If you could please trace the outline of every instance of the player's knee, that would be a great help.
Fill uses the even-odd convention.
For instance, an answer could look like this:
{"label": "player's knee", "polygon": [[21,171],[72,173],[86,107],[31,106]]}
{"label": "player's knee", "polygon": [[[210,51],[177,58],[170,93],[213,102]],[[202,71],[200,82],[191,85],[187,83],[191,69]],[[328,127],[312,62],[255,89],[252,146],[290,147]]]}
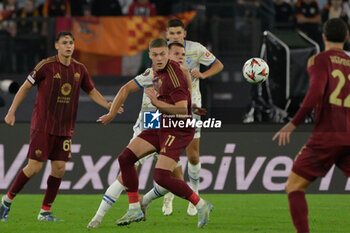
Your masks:
{"label": "player's knee", "polygon": [[171,172],[163,169],[155,168],[154,170],[153,177],[154,181],[159,185],[163,187],[167,187],[166,186],[168,182],[167,182],[171,175]]}
{"label": "player's knee", "polygon": [[190,164],[195,165],[197,165],[199,162],[199,156],[188,156],[188,160]]}
{"label": "player's knee", "polygon": [[40,172],[40,171],[42,167],[42,163],[29,163],[23,170],[26,176],[31,177]]}
{"label": "player's knee", "polygon": [[66,169],[65,165],[59,165],[61,166],[56,166],[52,168],[52,170],[51,174],[55,177],[59,178],[63,177],[64,174]]}
{"label": "player's knee", "polygon": [[199,151],[194,148],[187,148],[186,152],[188,159],[189,162],[193,165],[197,165],[199,162]]}
{"label": "player's knee", "polygon": [[123,166],[132,164],[133,166],[138,159],[134,153],[128,148],[125,148],[118,156],[118,160],[120,167]]}
{"label": "player's knee", "polygon": [[287,182],[286,187],[285,185],[285,190],[287,194],[288,194],[295,191],[305,191],[305,188],[301,186],[301,185],[297,183]]}

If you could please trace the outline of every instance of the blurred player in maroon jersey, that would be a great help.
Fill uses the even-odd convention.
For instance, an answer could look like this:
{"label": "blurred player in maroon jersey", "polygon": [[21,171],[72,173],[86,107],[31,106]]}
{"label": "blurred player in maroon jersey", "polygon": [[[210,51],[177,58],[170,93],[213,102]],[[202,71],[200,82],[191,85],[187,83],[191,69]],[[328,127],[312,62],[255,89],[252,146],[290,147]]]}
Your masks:
{"label": "blurred player in maroon jersey", "polygon": [[28,163],[19,173],[10,188],[7,194],[2,197],[0,213],[0,220],[7,222],[11,203],[30,178],[41,170],[43,163],[50,159],[51,161],[51,173],[47,181],[47,188],[40,212],[38,216],[38,221],[59,221],[52,214],[50,210],[58,191],[63,176],[65,172],[66,162],[71,159],[71,138],[74,132],[80,88],[84,90],[94,102],[109,110],[109,104],[98,91],[94,88],[94,84],[87,71],[84,65],[72,58],[74,47],[74,39],[71,33],[62,31],[56,36],[55,47],[58,52],[57,56],[50,57],[41,61],[28,76],[26,80],[16,95],[10,108],[5,118],[5,122],[12,127],[15,122],[15,113],[18,107],[33,86],[37,85],[38,90],[31,123],[30,140],[30,144],[27,157],[29,158]]}
{"label": "blurred player in maroon jersey", "polygon": [[[134,163],[140,159],[153,152],[157,152],[159,156],[155,167],[153,176],[156,183],[163,188],[168,190],[180,197],[188,200],[195,205],[198,211],[198,227],[203,227],[209,219],[209,213],[212,208],[210,203],[202,199],[182,180],[171,175],[178,161],[181,154],[192,140],[196,129],[189,127],[174,127],[166,128],[161,125],[159,129],[147,129],[143,131],[134,139],[129,144],[118,156],[123,182],[127,192],[129,200],[129,208],[126,214],[122,218],[117,221],[117,225],[127,225],[133,222],[141,221],[145,216],[148,206],[142,206],[142,211],[139,200],[137,171],[134,168]],[[184,122],[191,117],[191,95],[189,89],[189,81],[186,77],[183,70],[178,63],[169,59],[168,44],[164,39],[154,39],[150,44],[149,48],[150,50],[149,55],[152,61],[154,74],[153,81],[153,87],[145,90],[152,103],[160,112],[153,113],[153,118],[161,117],[167,121],[168,114],[174,116],[171,120],[179,124]],[[116,115],[112,113],[121,106],[122,102],[114,102],[111,107],[110,113],[98,118],[104,124],[108,124],[112,119]]]}
{"label": "blurred player in maroon jersey", "polygon": [[308,72],[310,79],[310,89],[305,97],[301,107],[295,115],[293,119],[274,135],[273,140],[278,139],[278,145],[284,145],[290,141],[290,135],[309,113],[314,109],[315,121],[315,125],[312,133],[306,144],[300,151],[295,160],[286,185],[286,191],[288,195],[291,216],[295,227],[298,233],[305,233],[309,232],[308,219],[308,209],[305,197],[305,192],[307,188],[316,178],[324,176],[335,163],[344,173],[348,177],[350,177],[350,81],[350,58],[343,50],[344,43],[348,38],[348,29],[346,23],[341,19],[335,18],[327,21],[324,26],[324,31],[323,38],[325,45],[325,51],[318,54],[310,58],[308,62]]}

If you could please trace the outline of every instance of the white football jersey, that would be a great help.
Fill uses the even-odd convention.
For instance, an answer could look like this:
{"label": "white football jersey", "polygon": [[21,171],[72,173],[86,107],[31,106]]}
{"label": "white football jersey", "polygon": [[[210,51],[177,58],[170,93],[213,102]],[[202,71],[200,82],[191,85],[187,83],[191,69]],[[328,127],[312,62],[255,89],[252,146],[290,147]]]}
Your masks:
{"label": "white football jersey", "polygon": [[[198,70],[198,72],[200,68],[200,64],[207,66],[209,66],[215,62],[216,61],[216,57],[202,45],[200,43],[186,40],[185,39],[184,43],[186,58],[184,65],[190,72],[193,70]],[[199,84],[199,79],[195,78],[192,77],[192,104],[196,104],[199,107],[201,107],[201,96]]]}
{"label": "white football jersey", "polygon": [[[152,105],[151,101],[145,93],[144,91],[143,94],[141,109],[137,120],[133,128],[134,132],[134,136],[139,134],[143,129],[143,112],[146,111],[156,111],[156,106]],[[145,90],[145,89],[153,87],[152,81],[154,74],[152,68],[147,68],[144,73],[139,75],[134,78],[134,80],[137,84],[137,85]]]}

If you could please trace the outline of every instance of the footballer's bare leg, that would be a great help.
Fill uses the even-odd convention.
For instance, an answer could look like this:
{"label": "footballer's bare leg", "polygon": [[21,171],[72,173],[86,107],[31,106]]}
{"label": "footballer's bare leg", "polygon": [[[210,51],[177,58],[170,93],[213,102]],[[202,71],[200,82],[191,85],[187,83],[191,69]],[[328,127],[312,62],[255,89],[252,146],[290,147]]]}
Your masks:
{"label": "footballer's bare leg", "polygon": [[[190,182],[190,186],[194,191],[195,193],[199,194],[199,189],[200,173],[201,165],[199,157],[199,152],[200,138],[194,138],[189,144],[186,149],[186,153],[188,158],[188,174]],[[189,203],[189,205],[187,211],[188,215],[193,216],[197,214],[197,211],[195,207],[192,203]]]}
{"label": "footballer's bare leg", "polygon": [[286,191],[288,195],[289,204],[290,212],[293,222],[297,232],[302,232],[309,233],[308,216],[308,208],[305,196],[305,192],[307,188],[312,182],[298,175],[292,171],[289,176],[286,186]]}
{"label": "footballer's bare leg", "polygon": [[51,173],[48,178],[47,181],[47,187],[38,218],[39,221],[62,221],[59,219],[55,218],[52,214],[51,210],[52,204],[53,204],[58,193],[59,187],[61,183],[62,178],[65,173],[66,167],[66,161],[54,160],[52,161],[51,162]]}

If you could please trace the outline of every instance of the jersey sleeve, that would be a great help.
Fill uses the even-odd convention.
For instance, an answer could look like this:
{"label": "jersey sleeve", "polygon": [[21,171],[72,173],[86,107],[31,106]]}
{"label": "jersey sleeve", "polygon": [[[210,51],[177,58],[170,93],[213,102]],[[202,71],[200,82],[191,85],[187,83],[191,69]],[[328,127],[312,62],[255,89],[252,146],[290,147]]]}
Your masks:
{"label": "jersey sleeve", "polygon": [[323,97],[325,88],[326,88],[328,77],[328,67],[326,57],[322,56],[312,56],[308,61],[308,66],[307,70],[309,75],[310,85],[309,89],[306,95],[300,108],[292,119],[292,123],[296,126],[300,124],[305,118],[313,109],[317,104],[321,102]]}
{"label": "jersey sleeve", "polygon": [[81,85],[81,87],[84,91],[84,92],[88,93],[94,89],[94,83],[89,74],[85,66],[82,66],[82,73],[84,74],[83,77]]}
{"label": "jersey sleeve", "polygon": [[212,65],[216,60],[216,57],[208,50],[203,45],[199,44],[198,46],[199,52],[199,63],[203,65],[208,66]]}
{"label": "jersey sleeve", "polygon": [[37,65],[30,73],[27,77],[27,79],[32,85],[36,85],[42,81],[45,77],[45,72],[46,66],[43,59],[43,61],[39,62]]}
{"label": "jersey sleeve", "polygon": [[147,88],[152,87],[152,84],[153,72],[151,68],[147,68],[144,73],[137,76],[133,79],[140,88]]}

